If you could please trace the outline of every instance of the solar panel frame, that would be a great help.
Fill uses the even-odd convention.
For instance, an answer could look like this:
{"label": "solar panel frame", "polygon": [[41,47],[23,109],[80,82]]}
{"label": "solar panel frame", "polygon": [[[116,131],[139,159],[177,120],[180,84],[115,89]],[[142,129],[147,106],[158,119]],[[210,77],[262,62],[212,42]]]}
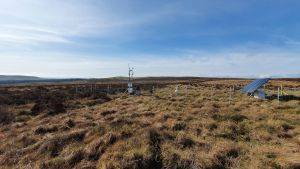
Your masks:
{"label": "solar panel frame", "polygon": [[254,92],[265,84],[271,79],[269,78],[264,78],[262,79],[257,79],[252,82],[246,86],[240,91],[243,93],[252,93]]}

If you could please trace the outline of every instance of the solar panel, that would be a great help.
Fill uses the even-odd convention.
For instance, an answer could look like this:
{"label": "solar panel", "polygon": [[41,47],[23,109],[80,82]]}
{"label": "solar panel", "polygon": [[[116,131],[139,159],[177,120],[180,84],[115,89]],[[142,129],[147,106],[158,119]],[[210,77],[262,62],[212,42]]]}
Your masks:
{"label": "solar panel", "polygon": [[252,82],[246,86],[241,90],[241,92],[246,93],[252,93],[261,87],[265,84],[270,80],[269,78],[266,78],[262,79],[258,79]]}

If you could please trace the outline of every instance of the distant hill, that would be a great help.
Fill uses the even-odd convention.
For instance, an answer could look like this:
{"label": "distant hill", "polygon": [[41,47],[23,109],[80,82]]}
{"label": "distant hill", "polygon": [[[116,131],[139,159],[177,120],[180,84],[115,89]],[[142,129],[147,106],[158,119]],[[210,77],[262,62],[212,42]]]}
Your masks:
{"label": "distant hill", "polygon": [[32,76],[14,75],[0,75],[0,85],[18,84],[24,84],[49,83],[66,83],[78,81],[84,81],[85,79],[74,78],[70,79],[63,79],[47,78],[43,78]]}
{"label": "distant hill", "polygon": [[31,81],[42,80],[44,79],[37,77],[33,76],[29,76],[13,75],[0,75],[0,81],[3,81],[1,82],[6,81]]}
{"label": "distant hill", "polygon": [[300,78],[300,74],[288,74],[284,75],[276,75],[270,77],[272,78]]}

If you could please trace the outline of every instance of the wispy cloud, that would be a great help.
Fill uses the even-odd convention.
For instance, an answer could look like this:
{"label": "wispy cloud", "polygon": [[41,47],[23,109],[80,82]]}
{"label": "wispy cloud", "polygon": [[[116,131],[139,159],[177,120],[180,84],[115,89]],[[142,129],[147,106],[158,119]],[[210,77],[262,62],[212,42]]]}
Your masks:
{"label": "wispy cloud", "polygon": [[[169,9],[169,5],[158,6],[156,10],[150,10],[140,11],[138,15],[129,11],[133,10],[129,7],[118,5],[118,2],[94,2],[86,3],[77,0],[73,1],[48,1],[26,0],[17,1],[15,0],[10,1],[1,1],[0,4],[0,20],[1,18],[0,27],[0,41],[7,43],[27,43],[54,42],[63,43],[70,42],[69,37],[108,37],[125,36],[126,32],[132,31],[135,27],[161,19],[164,16],[172,14],[173,10]],[[122,3],[121,4],[126,5],[126,3]]]}
{"label": "wispy cloud", "polygon": [[299,74],[300,60],[297,53],[282,52],[272,51],[259,53],[255,52],[248,53],[230,52],[206,53],[194,51],[183,53],[180,56],[172,57],[165,55],[143,55],[129,56],[125,58],[120,58],[113,56],[95,56],[73,55],[58,53],[40,53],[36,55],[25,53],[21,55],[11,54],[0,55],[1,62],[0,72],[6,74],[21,74],[34,75],[46,77],[97,77],[126,76],[128,62],[136,68],[136,76],[214,76],[223,77],[227,76],[234,77],[256,77],[293,74]]}
{"label": "wispy cloud", "polygon": [[46,42],[53,43],[70,43],[70,41],[66,38],[51,30],[49,30],[37,27],[30,27],[26,26],[24,27],[20,25],[18,26],[12,25],[14,26],[6,25],[1,25],[0,28],[0,37],[2,44],[29,44],[48,43]]}
{"label": "wispy cloud", "polygon": [[[298,30],[294,20],[288,20],[293,13],[288,12],[298,10],[294,6],[274,2],[267,12],[260,1],[226,1],[189,0],[185,1],[175,0],[171,2],[134,0],[128,1],[112,0],[108,1],[54,0],[11,0],[9,1],[0,1],[0,74],[23,74],[56,77],[102,77],[126,75],[127,64],[130,63],[137,68],[137,76],[170,75],[223,76],[260,76],[278,74],[299,74],[300,70]],[[288,5],[290,8],[279,13],[277,9]],[[277,22],[278,18],[290,21],[286,24]]]}

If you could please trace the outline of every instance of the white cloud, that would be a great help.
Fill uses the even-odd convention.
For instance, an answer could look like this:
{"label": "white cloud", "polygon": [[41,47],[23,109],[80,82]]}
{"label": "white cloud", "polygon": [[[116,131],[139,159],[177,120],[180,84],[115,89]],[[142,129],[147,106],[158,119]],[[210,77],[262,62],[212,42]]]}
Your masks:
{"label": "white cloud", "polygon": [[48,0],[44,1],[34,0],[11,0],[9,1],[0,1],[0,43],[22,43],[27,44],[45,42],[53,42],[62,43],[69,42],[69,37],[84,37],[88,36],[93,37],[115,37],[126,36],[126,33],[135,30],[133,28],[143,24],[152,22],[160,19],[164,16],[169,15],[174,11],[168,7],[170,5],[164,5],[149,9],[142,7],[141,10],[133,12],[135,7],[134,5],[130,7],[130,2],[112,1],[91,1],[89,2],[77,0],[68,0],[64,1],[58,0]]}
{"label": "white cloud", "polygon": [[17,27],[18,26],[1,25],[0,28],[0,43],[4,44],[8,44],[10,43],[15,45],[16,43],[19,44],[37,44],[43,42],[64,43],[70,43],[70,41],[62,36],[50,30],[34,27],[27,27],[29,26],[22,27],[21,25]]}
{"label": "white cloud", "polygon": [[0,72],[3,74],[20,74],[33,75],[45,77],[98,77],[127,76],[127,63],[136,68],[135,76],[223,76],[245,77],[254,76],[258,77],[265,76],[296,74],[300,74],[300,59],[297,54],[285,52],[279,53],[270,52],[258,53],[238,53],[230,52],[203,54],[198,54],[194,52],[194,54],[186,53],[176,57],[162,56],[140,55],[135,57],[119,58],[111,56],[110,57],[98,56],[81,56],[53,53],[43,53],[33,56],[25,53],[21,55],[9,54],[0,55],[1,64],[0,65]]}

